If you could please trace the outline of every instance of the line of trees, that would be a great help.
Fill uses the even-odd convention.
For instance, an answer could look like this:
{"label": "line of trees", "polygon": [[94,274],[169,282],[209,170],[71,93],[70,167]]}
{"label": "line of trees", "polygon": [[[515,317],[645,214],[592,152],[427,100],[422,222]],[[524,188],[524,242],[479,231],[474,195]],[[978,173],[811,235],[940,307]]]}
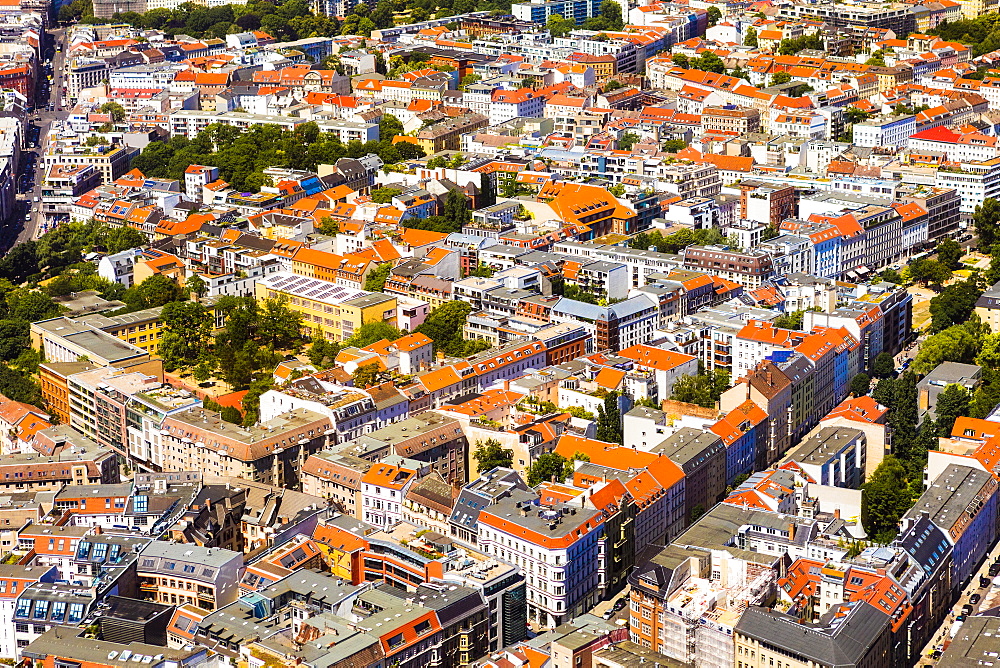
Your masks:
{"label": "line of trees", "polygon": [[333,164],[340,158],[358,158],[374,153],[387,165],[425,156],[425,150],[409,142],[391,143],[393,119],[386,119],[388,139],[368,142],[351,141],[346,144],[330,133],[322,133],[316,123],[310,121],[290,131],[271,125],[255,125],[246,130],[222,124],[211,124],[191,140],[179,134],[164,142],[151,142],[134,160],[132,166],[150,177],[183,180],[185,169],[192,163],[219,167],[221,178],[239,190],[256,192],[270,181],[262,170],[278,165],[294,169],[315,171],[318,164]]}

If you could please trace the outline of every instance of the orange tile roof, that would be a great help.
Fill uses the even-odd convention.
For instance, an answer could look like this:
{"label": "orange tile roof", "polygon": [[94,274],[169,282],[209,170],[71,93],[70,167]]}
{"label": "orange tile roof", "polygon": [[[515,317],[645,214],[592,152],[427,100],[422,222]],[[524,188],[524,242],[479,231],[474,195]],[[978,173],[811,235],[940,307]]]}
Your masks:
{"label": "orange tile roof", "polygon": [[637,365],[653,368],[659,370],[669,370],[696,359],[694,356],[688,355],[646,345],[639,344],[618,352],[619,356],[634,360]]}
{"label": "orange tile roof", "polygon": [[411,333],[393,342],[394,347],[401,352],[411,352],[419,348],[433,343],[432,339],[421,333]]}
{"label": "orange tile roof", "polygon": [[[887,413],[888,409],[869,396],[847,398],[822,419],[824,420],[842,417],[858,422],[879,423]],[[1000,432],[1000,424],[990,423],[996,426]],[[956,419],[956,427],[958,422]]]}
{"label": "orange tile roof", "polygon": [[625,371],[610,367],[606,367],[600,370],[594,380],[597,385],[608,390],[616,390],[619,386],[626,375]]}
{"label": "orange tile roof", "polygon": [[361,479],[363,483],[399,490],[403,489],[418,473],[412,470],[393,465],[380,463],[372,467]]}
{"label": "orange tile roof", "polygon": [[418,377],[419,381],[428,392],[434,392],[456,384],[461,382],[461,378],[452,366],[447,366],[440,369],[428,372]]}
{"label": "orange tile roof", "polygon": [[657,455],[646,452],[634,450],[620,445],[572,435],[564,434],[558,441],[554,452],[568,459],[572,458],[574,454],[579,453],[587,455],[592,463],[617,470],[644,469],[652,462],[657,459]]}

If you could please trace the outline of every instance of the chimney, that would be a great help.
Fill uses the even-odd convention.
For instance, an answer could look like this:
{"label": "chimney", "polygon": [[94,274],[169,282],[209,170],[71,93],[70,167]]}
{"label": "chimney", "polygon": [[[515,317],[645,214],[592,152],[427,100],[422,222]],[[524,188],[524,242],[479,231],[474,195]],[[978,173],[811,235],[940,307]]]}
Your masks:
{"label": "chimney", "polygon": [[834,512],[834,515],[837,520],[841,519],[841,512],[839,508],[836,508]]}
{"label": "chimney", "polygon": [[789,540],[794,541],[796,532],[796,525],[794,522],[790,522],[788,526],[789,526],[788,533],[789,531]]}

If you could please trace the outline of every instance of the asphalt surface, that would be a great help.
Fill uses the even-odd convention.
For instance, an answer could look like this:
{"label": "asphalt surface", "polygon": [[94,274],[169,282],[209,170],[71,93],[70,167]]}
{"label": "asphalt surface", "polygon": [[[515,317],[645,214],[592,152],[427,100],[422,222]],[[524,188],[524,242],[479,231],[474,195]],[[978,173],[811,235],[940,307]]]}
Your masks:
{"label": "asphalt surface", "polygon": [[65,28],[47,30],[48,39],[43,50],[43,64],[46,59],[52,59],[52,82],[48,82],[49,71],[43,67],[39,78],[34,111],[25,117],[25,145],[20,161],[17,186],[19,206],[12,220],[8,220],[0,231],[0,244],[5,250],[19,243],[35,238],[39,235],[42,221],[41,208],[41,186],[45,175],[42,158],[52,122],[58,119],[65,119],[69,114],[69,108],[61,109],[63,73],[65,62]]}
{"label": "asphalt surface", "polygon": [[[994,561],[1000,559],[1000,544],[995,544],[973,575],[967,586],[963,590],[959,598],[954,604],[951,611],[932,638],[924,648],[920,661],[916,664],[918,668],[947,668],[934,657],[934,652],[943,650],[946,643],[951,640],[950,631],[966,603],[972,607],[972,615],[977,614],[983,607],[984,600],[980,600],[975,604],[971,604],[970,597],[974,594],[978,594],[984,599],[994,586],[992,582],[993,578],[988,575],[989,568]],[[991,582],[982,588],[979,583],[980,577],[987,577]]]}

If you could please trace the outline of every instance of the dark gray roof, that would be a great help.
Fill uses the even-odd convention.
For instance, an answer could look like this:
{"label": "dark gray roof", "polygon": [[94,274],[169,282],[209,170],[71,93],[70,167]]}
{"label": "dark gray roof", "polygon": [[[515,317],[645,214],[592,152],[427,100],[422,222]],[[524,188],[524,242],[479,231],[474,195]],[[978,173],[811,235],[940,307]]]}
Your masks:
{"label": "dark gray roof", "polygon": [[[870,661],[869,651],[879,651],[877,647],[880,636],[885,633],[891,617],[866,602],[858,602],[851,607],[848,615],[816,624],[803,624],[795,617],[755,606],[750,607],[744,612],[736,626],[736,632],[777,647],[793,656],[830,668],[853,668],[859,665],[882,665],[879,661]],[[881,651],[886,651],[889,645],[885,644]]]}

